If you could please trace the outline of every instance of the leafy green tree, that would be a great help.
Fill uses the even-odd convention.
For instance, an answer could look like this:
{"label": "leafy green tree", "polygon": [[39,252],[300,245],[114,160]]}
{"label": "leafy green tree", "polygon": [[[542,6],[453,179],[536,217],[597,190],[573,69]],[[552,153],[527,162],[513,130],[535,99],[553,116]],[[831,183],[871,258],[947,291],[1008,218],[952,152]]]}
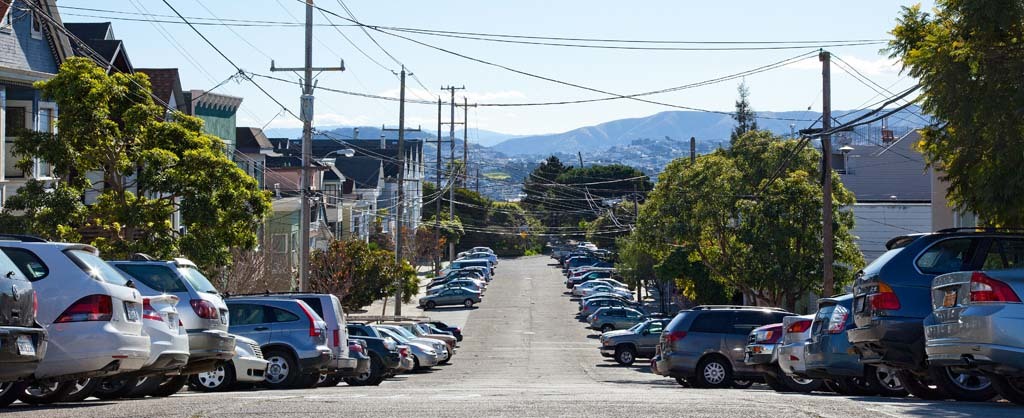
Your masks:
{"label": "leafy green tree", "polygon": [[359,310],[377,300],[395,295],[396,291],[401,288],[404,301],[408,304],[418,292],[418,281],[415,269],[404,259],[400,264],[395,258],[395,253],[377,248],[360,240],[337,240],[331,242],[326,250],[315,250],[310,259],[310,289],[315,292],[330,293],[339,297],[345,310],[351,312]]}
{"label": "leafy green tree", "polygon": [[[253,248],[257,242],[256,232],[270,208],[267,194],[225,154],[222,139],[203,133],[200,119],[177,113],[165,120],[165,109],[153,103],[147,76],[143,74],[107,74],[89,59],[72,58],[63,63],[55,78],[35,83],[45,96],[56,102],[61,110],[55,134],[37,132],[23,135],[14,143],[14,151],[21,159],[18,164],[25,171],[31,170],[35,158],[50,163],[58,180],[50,193],[47,185],[31,180],[11,198],[3,214],[5,224],[21,225],[25,232],[55,239],[85,240],[98,247],[107,257],[122,258],[136,252],[145,252],[162,259],[185,255],[207,270],[218,269],[230,263],[230,248]],[[170,219],[177,210],[181,213],[186,233],[173,229]],[[98,192],[96,202],[87,206],[79,202],[87,191]],[[88,173],[98,173],[103,181],[95,184],[89,180]]]}
{"label": "leafy green tree", "polygon": [[530,211],[544,214],[541,220],[545,225],[554,226],[560,224],[560,212],[556,188],[557,178],[570,169],[556,156],[552,155],[542,162],[530,173],[526,177],[523,183],[523,192],[525,196],[521,201],[524,208]]}
{"label": "leafy green tree", "polygon": [[732,132],[730,138],[730,144],[734,143],[737,139],[746,133],[758,130],[757,122],[756,120],[757,116],[749,102],[749,89],[744,81],[737,87],[739,98],[735,103],[735,111],[732,116],[737,123]]}
{"label": "leafy green tree", "polygon": [[929,164],[942,171],[944,179],[949,182],[948,199],[958,209],[977,213],[985,222],[995,226],[1024,227],[1024,172],[1020,169],[1024,164],[1024,85],[1021,81],[1024,73],[1024,2],[993,0],[938,0],[933,14],[922,11],[920,5],[905,7],[892,33],[894,38],[887,47],[891,57],[900,59],[907,74],[917,79],[922,91],[922,109],[943,123],[921,129],[922,140],[920,144]]}

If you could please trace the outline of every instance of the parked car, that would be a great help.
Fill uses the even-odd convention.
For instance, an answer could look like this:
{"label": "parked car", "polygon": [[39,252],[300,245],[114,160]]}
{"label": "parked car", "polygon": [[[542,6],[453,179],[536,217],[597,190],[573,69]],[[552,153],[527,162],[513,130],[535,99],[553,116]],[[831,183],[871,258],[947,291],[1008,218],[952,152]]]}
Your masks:
{"label": "parked car", "polygon": [[[955,371],[982,372],[1001,396],[1012,402],[1024,405],[1024,333],[1024,309],[1020,295],[1024,294],[1024,271],[1021,264],[1024,260],[1024,240],[994,240],[981,271],[949,273],[936,277],[932,285],[932,301],[933,313],[925,319],[926,352],[929,364]],[[959,399],[966,397],[955,388],[944,388]],[[977,396],[977,400],[983,400],[984,396]]]}
{"label": "parked car", "polygon": [[467,274],[474,273],[481,275],[485,282],[489,282],[493,279],[492,270],[486,261],[478,260],[476,261],[464,260],[464,262],[453,262],[439,273],[441,277],[448,276],[462,272]]}
{"label": "parked car", "polygon": [[456,289],[446,289],[433,295],[429,295],[419,298],[419,307],[427,309],[433,309],[438,306],[455,305],[462,305],[467,308],[472,308],[474,304],[481,302],[481,294],[465,288],[458,288]]}
{"label": "parked car", "polygon": [[113,261],[109,263],[131,278],[136,288],[145,296],[173,295],[179,298],[176,306],[181,324],[188,335],[189,355],[188,362],[180,375],[168,378],[163,384],[162,392],[170,392],[175,386],[179,388],[187,383],[189,374],[212,371],[218,363],[232,359],[236,345],[234,338],[228,331],[229,327],[228,308],[218,291],[192,261],[182,258],[160,261],[143,254],[137,254],[128,261]]}
{"label": "parked car", "polygon": [[783,319],[783,335],[777,350],[778,365],[781,373],[794,377],[804,379],[809,378],[806,374],[806,365],[804,349],[810,338],[811,330],[815,314],[796,316],[788,316]]}
{"label": "parked car", "polygon": [[452,270],[458,270],[470,267],[479,267],[484,268],[488,271],[489,275],[493,275],[495,268],[491,263],[489,259],[457,259],[449,264],[448,268]]}
{"label": "parked car", "polygon": [[595,298],[590,300],[581,307],[577,315],[580,319],[584,320],[599,309],[605,307],[625,307],[639,310],[643,308],[639,303],[618,298]]}
{"label": "parked car", "polygon": [[781,322],[782,318],[793,314],[780,309],[742,306],[699,306],[690,310],[679,311],[662,333],[659,345],[661,357],[657,365],[658,374],[675,378],[679,384],[705,388],[723,388],[731,386],[734,380],[754,380],[762,378],[757,371],[743,363],[743,353],[749,334],[753,329],[767,324]]}
{"label": "parked car", "polygon": [[462,329],[459,327],[453,326],[441,321],[434,321],[428,322],[434,326],[443,331],[450,332],[457,340],[457,342],[461,342],[463,339]]}
{"label": "parked car", "polygon": [[586,297],[601,294],[614,294],[629,298],[631,298],[635,295],[630,290],[619,288],[603,284],[601,284],[590,288],[582,289],[580,293],[582,297]]}
{"label": "parked car", "polygon": [[770,324],[754,329],[748,336],[748,342],[744,350],[744,363],[762,374],[763,380],[769,387],[777,392],[801,392],[806,393],[818,390],[823,386],[820,380],[797,377],[784,373],[779,364],[779,353],[783,338],[788,326],[799,339],[809,327],[810,323],[809,317],[805,321],[791,321],[787,326],[785,319],[790,318],[802,318],[798,316],[789,316],[784,318],[783,323]]}
{"label": "parked car", "polygon": [[46,352],[46,341],[44,328],[36,321],[38,306],[37,295],[27,277],[10,258],[0,252],[0,408],[10,405],[24,389]]}
{"label": "parked car", "polygon": [[848,294],[842,296],[818,299],[818,308],[812,325],[810,338],[804,348],[805,376],[813,378],[823,379],[837,392],[844,395],[865,396],[873,395],[894,396],[906,396],[907,392],[903,388],[895,370],[884,365],[863,365],[858,355],[854,353],[847,337],[847,330],[857,327],[852,317],[853,296]]}
{"label": "parked car", "polygon": [[496,255],[492,253],[486,252],[471,252],[458,258],[473,260],[478,259],[485,259],[489,261],[492,268],[495,268],[498,263],[498,259]]}
{"label": "parked car", "polygon": [[670,321],[666,319],[650,319],[635,325],[627,330],[611,331],[603,333],[600,338],[600,352],[603,357],[613,357],[618,364],[626,366],[632,365],[637,358],[653,358],[664,326]]}
{"label": "parked car", "polygon": [[850,341],[865,364],[884,365],[898,369],[901,382],[910,393],[921,399],[944,399],[977,400],[990,399],[997,395],[989,379],[979,372],[959,367],[928,364],[925,351],[924,319],[932,313],[931,288],[932,280],[938,275],[961,271],[982,270],[988,261],[1002,256],[1001,248],[1017,248],[1024,239],[1024,235],[976,229],[950,229],[932,233],[907,235],[894,238],[886,244],[888,251],[862,270],[853,286],[854,300],[852,313],[857,327],[848,331]]}
{"label": "parked car", "polygon": [[438,362],[444,364],[448,362],[453,357],[456,352],[457,339],[452,335],[441,332],[433,332],[430,328],[429,324],[407,321],[399,322],[386,322],[385,324],[401,328],[400,332],[408,338],[424,338],[440,342],[444,345],[439,348],[446,353],[443,359]]}
{"label": "parked car", "polygon": [[366,324],[348,322],[346,327],[350,336],[365,343],[367,354],[370,358],[370,365],[367,371],[356,376],[343,379],[348,384],[354,386],[379,385],[387,375],[400,368],[402,359],[397,342],[391,339],[386,339],[374,329]]}
{"label": "parked car", "polygon": [[189,387],[193,390],[208,392],[216,392],[230,390],[238,384],[255,384],[264,382],[269,362],[263,358],[261,346],[256,341],[236,334],[236,343],[235,356],[230,360],[218,363],[213,371],[194,374],[189,378]]}
{"label": "parked car", "polygon": [[414,363],[413,370],[427,369],[437,365],[441,359],[443,354],[434,349],[433,343],[427,343],[408,338],[403,335],[390,326],[373,325],[381,334],[393,339],[400,344],[408,346],[412,354]]}
{"label": "parked car", "polygon": [[312,387],[316,385],[321,374],[330,368],[334,353],[329,346],[327,324],[302,300],[286,298],[260,297],[232,297],[226,301],[232,320],[229,332],[257,341],[268,364],[265,384],[272,389]]}
{"label": "parked car", "polygon": [[328,387],[335,386],[343,380],[353,378],[368,373],[371,369],[371,359],[369,354],[369,350],[365,341],[361,339],[348,339],[349,355],[356,360],[356,370],[353,376],[349,377],[342,377],[337,374],[330,375],[322,374],[318,386],[323,387]]}
{"label": "parked car", "polygon": [[583,296],[585,291],[600,286],[605,286],[610,287],[614,289],[619,289],[628,291],[628,287],[614,285],[610,283],[596,280],[586,281],[580,284],[573,286],[571,293],[574,296]]}
{"label": "parked car", "polygon": [[634,309],[623,307],[605,307],[599,309],[588,317],[589,328],[606,332],[618,329],[626,329],[630,328],[646,319],[643,313]]}
{"label": "parked car", "polygon": [[[449,277],[431,280],[425,287],[429,289],[440,286],[444,286],[454,282],[471,283],[477,288],[481,289],[481,291],[486,288],[487,284],[486,280],[476,277]],[[468,286],[459,286],[463,288]]]}
{"label": "parked car", "polygon": [[465,288],[480,293],[482,298],[485,288],[475,281],[467,279],[456,279],[443,284],[428,287],[426,294],[431,295],[438,293],[446,289],[459,288]]}
{"label": "parked car", "polygon": [[[138,290],[129,286],[129,280],[99,257],[98,252],[94,247],[79,244],[48,242],[38,239],[27,238],[19,240],[0,241],[0,249],[32,283],[33,288],[44,303],[39,305],[36,320],[45,328],[47,343],[45,355],[34,371],[34,381],[17,397],[23,402],[37,404],[49,403],[61,400],[76,388],[75,380],[106,376],[139,370],[150,356],[150,337],[143,332],[142,317],[143,299]],[[88,397],[95,388],[95,383],[83,397]]]}

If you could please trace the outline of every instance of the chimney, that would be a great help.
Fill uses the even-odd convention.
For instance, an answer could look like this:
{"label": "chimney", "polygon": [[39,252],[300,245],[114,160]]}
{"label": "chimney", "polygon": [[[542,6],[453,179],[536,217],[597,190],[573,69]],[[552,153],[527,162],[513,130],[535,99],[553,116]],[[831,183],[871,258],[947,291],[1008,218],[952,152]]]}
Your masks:
{"label": "chimney", "polygon": [[380,137],[380,149],[382,150],[386,149],[386,138],[384,134],[382,133]]}

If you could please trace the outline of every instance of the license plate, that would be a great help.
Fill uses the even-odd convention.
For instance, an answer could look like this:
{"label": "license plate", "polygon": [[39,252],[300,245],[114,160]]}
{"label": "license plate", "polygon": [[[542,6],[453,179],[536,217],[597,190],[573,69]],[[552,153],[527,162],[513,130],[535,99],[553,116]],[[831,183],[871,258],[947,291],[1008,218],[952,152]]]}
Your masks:
{"label": "license plate", "polygon": [[944,295],[943,300],[942,306],[948,308],[955,306],[957,303],[958,298],[958,294],[957,289],[953,288],[955,289],[946,290]]}
{"label": "license plate", "polygon": [[226,325],[228,322],[227,312],[221,312],[219,316],[220,320],[221,323]]}
{"label": "license plate", "polygon": [[857,312],[860,312],[864,310],[865,306],[865,297],[861,296],[862,297],[857,297],[855,300],[855,309],[853,309]]}
{"label": "license plate", "polygon": [[139,322],[139,313],[137,309],[138,304],[130,302],[124,302],[124,307],[126,315],[126,319],[131,322]]}
{"label": "license plate", "polygon": [[17,345],[18,351],[20,355],[35,356],[36,353],[34,345],[30,337],[25,335],[17,337]]}
{"label": "license plate", "polygon": [[178,322],[179,320],[177,315],[173,314],[167,314],[165,320],[170,330],[177,330],[178,328]]}

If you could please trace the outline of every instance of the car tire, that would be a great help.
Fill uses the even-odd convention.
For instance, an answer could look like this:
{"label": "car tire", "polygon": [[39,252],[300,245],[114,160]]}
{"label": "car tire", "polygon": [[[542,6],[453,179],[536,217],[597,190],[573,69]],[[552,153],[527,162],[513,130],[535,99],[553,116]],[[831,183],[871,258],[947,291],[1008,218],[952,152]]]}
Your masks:
{"label": "car tire", "polygon": [[433,301],[428,301],[425,306],[427,310],[431,310],[435,309],[436,305],[437,304]]}
{"label": "car tire", "polygon": [[0,385],[0,408],[6,407],[18,399],[19,394],[24,391],[27,384],[27,382],[2,382]]}
{"label": "car tire", "polygon": [[733,381],[732,388],[737,389],[746,389],[750,388],[754,384],[754,380],[738,380],[734,379]]}
{"label": "car tire", "polygon": [[49,404],[60,401],[75,388],[74,381],[58,382],[46,381],[42,382],[38,381],[34,381],[24,386],[24,389],[18,394],[17,399],[24,403],[35,405],[42,405]]}
{"label": "car tire", "polygon": [[1018,405],[1024,405],[1024,377],[1007,376],[997,375],[989,375],[992,385],[999,394],[1007,400]]}
{"label": "car tire", "polygon": [[771,389],[776,392],[782,393],[786,393],[791,391],[781,380],[774,377],[766,373],[763,376],[766,385]]}
{"label": "car tire", "polygon": [[732,384],[732,373],[731,366],[728,361],[718,356],[707,356],[698,363],[695,379],[695,386],[703,388],[729,388]]}
{"label": "car tire", "polygon": [[151,396],[158,397],[168,397],[177,393],[186,385],[190,376],[188,375],[169,376],[163,380],[154,391],[151,392]]}
{"label": "car tire", "polygon": [[609,332],[614,330],[615,328],[613,325],[609,324],[604,324],[600,329],[601,332],[604,333]]}
{"label": "car tire", "polygon": [[321,379],[318,380],[318,387],[332,387],[337,386],[342,380],[336,372],[331,374],[321,375]]}
{"label": "car tire", "polygon": [[449,348],[446,343],[446,351],[447,355],[445,359],[443,361],[439,361],[438,364],[442,365],[446,365],[450,363],[450,361],[452,358],[453,354],[451,348]]}
{"label": "car tire", "polygon": [[941,388],[957,401],[980,402],[988,401],[994,398],[998,395],[989,378],[983,375],[976,374],[962,373],[950,367],[933,367],[929,367],[929,374],[936,385]]}
{"label": "car tire", "polygon": [[682,377],[676,377],[675,380],[679,385],[685,388],[689,388],[692,387],[691,383],[686,379]]}
{"label": "car tire", "polygon": [[832,381],[835,387],[835,392],[841,395],[848,396],[873,396],[878,394],[876,386],[872,384],[867,376],[860,377],[846,376],[841,376]]}
{"label": "car tire", "polygon": [[615,355],[615,361],[619,364],[625,366],[629,366],[633,365],[636,359],[636,350],[632,346],[626,345],[621,345],[616,348]]}
{"label": "car tire", "polygon": [[101,379],[99,385],[91,395],[102,400],[114,400],[126,397],[136,386],[139,379],[138,377],[118,376],[114,376]]}
{"label": "car tire", "polygon": [[383,363],[377,355],[371,355],[371,362],[369,371],[359,376],[345,378],[344,381],[351,386],[377,386],[384,380],[386,372]]}
{"label": "car tire", "polygon": [[59,402],[80,402],[90,397],[100,385],[100,379],[96,378],[91,378],[87,379],[81,379],[69,382],[72,388],[70,392],[63,397]]}
{"label": "car tire", "polygon": [[888,397],[907,397],[908,393],[905,388],[897,373],[897,369],[882,365],[876,366],[869,365],[865,367],[865,378],[878,395]]}
{"label": "car tire", "polygon": [[935,385],[928,376],[920,376],[909,371],[901,369],[897,373],[897,375],[907,391],[915,397],[924,400],[943,400],[948,399],[952,396],[946,392],[942,387]]}
{"label": "car tire", "polygon": [[142,398],[147,396],[154,392],[164,380],[164,376],[157,375],[159,376],[146,376],[139,379],[135,388],[125,397],[132,398]]}
{"label": "car tire", "polygon": [[296,382],[293,388],[296,389],[308,389],[315,388],[319,386],[320,377],[320,373],[312,373],[310,374],[304,374],[299,377]]}
{"label": "car tire", "polygon": [[794,377],[784,373],[776,363],[775,368],[775,377],[769,374],[764,375],[766,383],[772,380],[776,381],[785,389],[780,391],[776,387],[769,383],[770,387],[778,392],[786,392],[809,393],[815,391],[820,390],[822,386],[821,380],[800,378]]}
{"label": "car tire", "polygon": [[265,385],[271,389],[285,389],[292,388],[300,376],[300,372],[298,364],[290,352],[280,349],[271,349],[264,353],[264,358],[269,362],[267,370],[265,373]]}
{"label": "car tire", "polygon": [[218,362],[210,372],[199,373],[189,376],[189,387],[197,391],[204,392],[219,392],[229,390],[235,383],[236,376],[233,363],[229,361],[227,362]]}
{"label": "car tire", "polygon": [[473,300],[470,299],[466,299],[463,304],[465,308],[472,308],[474,304]]}

